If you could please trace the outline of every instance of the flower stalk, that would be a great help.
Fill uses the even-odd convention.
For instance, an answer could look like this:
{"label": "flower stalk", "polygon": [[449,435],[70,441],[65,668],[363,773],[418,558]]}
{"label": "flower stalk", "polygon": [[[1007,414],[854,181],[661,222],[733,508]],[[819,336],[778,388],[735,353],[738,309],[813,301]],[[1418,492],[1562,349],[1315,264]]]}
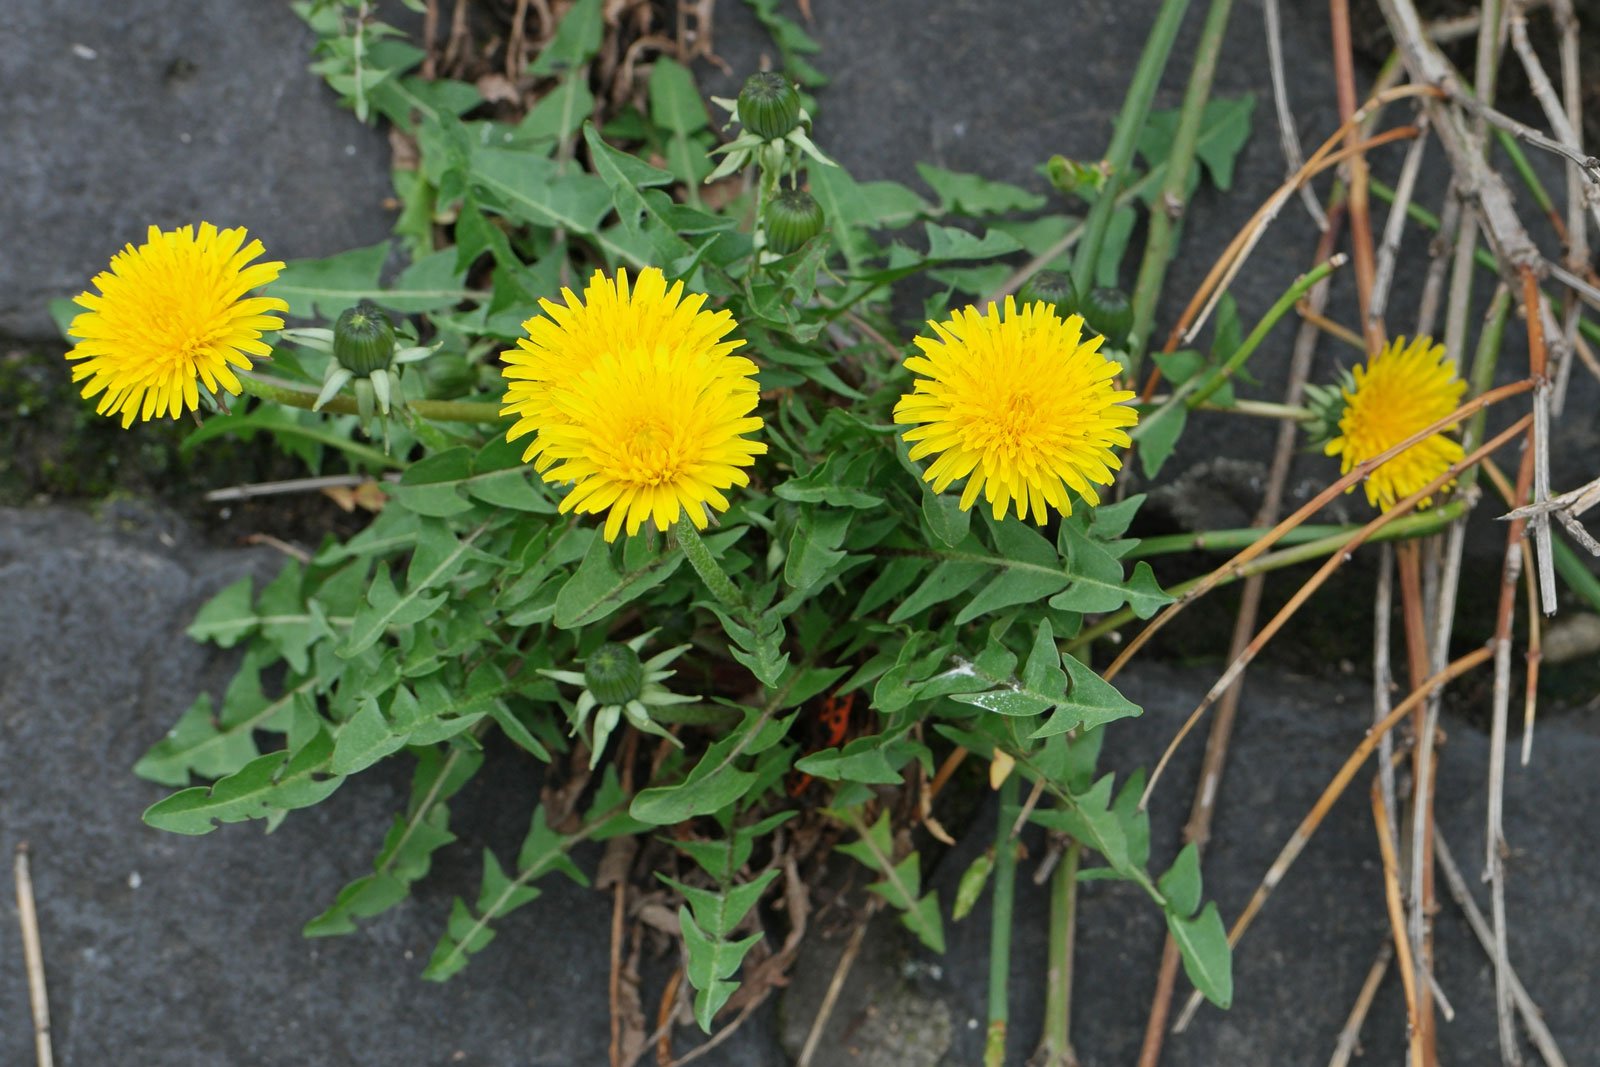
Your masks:
{"label": "flower stalk", "polygon": [[1115,124],[1106,159],[1109,175],[1104,187],[1094,201],[1085,224],[1084,235],[1078,245],[1071,275],[1082,286],[1089,286],[1095,277],[1098,259],[1111,218],[1130,166],[1138,139],[1188,5],[1188,0],[1163,0]]}
{"label": "flower stalk", "polygon": [[674,529],[679,546],[707,589],[720,604],[732,611],[745,611],[748,606],[744,598],[727,573],[715,559],[686,512],[681,514]]}
{"label": "flower stalk", "polygon": [[[421,399],[408,402],[407,409],[415,415],[435,421],[475,423],[492,423],[500,421],[500,406],[499,402],[430,400]],[[318,391],[252,372],[240,372],[238,376],[244,394],[292,407],[311,410],[317,405]],[[321,405],[321,410],[339,414],[360,414],[355,397],[340,395],[333,397]]]}
{"label": "flower stalk", "polygon": [[1018,811],[1020,776],[1014,773],[1008,775],[1000,787],[995,845],[989,975],[988,1018],[983,1067],[1003,1067],[1009,1014],[1008,991],[1017,851],[1017,843],[1012,836],[1012,825]]}

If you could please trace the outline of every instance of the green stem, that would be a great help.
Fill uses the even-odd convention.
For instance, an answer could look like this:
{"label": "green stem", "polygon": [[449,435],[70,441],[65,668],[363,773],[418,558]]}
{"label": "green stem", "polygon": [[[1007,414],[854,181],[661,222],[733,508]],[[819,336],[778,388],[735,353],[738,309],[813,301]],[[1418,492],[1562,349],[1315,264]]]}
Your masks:
{"label": "green stem", "polygon": [[1129,434],[1137,441],[1149,426],[1158,424],[1157,414],[1179,403],[1191,409],[1197,408],[1219,389],[1250,357],[1280,319],[1316,284],[1344,262],[1344,256],[1338,255],[1323,262],[1299,278],[1268,311],[1236,350],[1215,370],[1197,374],[1181,384],[1161,407],[1141,419]]}
{"label": "green stem", "polygon": [[[1247,577],[1327,556],[1340,550],[1353,539],[1360,527],[1353,527],[1349,533],[1343,532],[1262,556],[1223,575],[1216,583],[1219,587]],[[1456,499],[1440,507],[1394,520],[1370,536],[1367,542],[1427,536],[1437,532],[1465,513],[1465,501]],[[1074,651],[1134,620],[1135,616],[1131,608],[1123,608],[1082,631],[1063,646],[1063,651]],[[1200,576],[1167,588],[1168,594],[1181,598],[1196,588],[1206,579]]]}
{"label": "green stem", "polygon": [[1204,26],[1175,132],[1162,191],[1151,214],[1145,250],[1132,298],[1133,323],[1129,341],[1129,375],[1135,375],[1147,346],[1157,304],[1177,240],[1181,219],[1187,208],[1190,183],[1202,121],[1212,86],[1223,39],[1233,0],[1212,0]]}
{"label": "green stem", "polygon": [[[1512,302],[1510,290],[1502,285],[1493,297],[1473,360],[1469,390],[1469,399],[1476,398],[1492,387],[1504,330],[1507,323]],[[1486,412],[1480,410],[1468,420],[1463,431],[1462,444],[1464,453],[1472,451],[1482,442],[1486,416]],[[1462,473],[1459,484],[1464,489],[1476,483],[1479,469],[1478,465],[1474,465]]]}
{"label": "green stem", "polygon": [[[1237,551],[1257,542],[1271,531],[1261,527],[1204,530],[1188,533],[1147,537],[1123,557],[1133,559],[1195,551]],[[1278,543],[1285,545],[1297,545],[1355,532],[1361,528],[1357,525],[1317,524],[1304,524],[1287,532]],[[1393,525],[1383,528],[1374,539],[1379,540],[1392,529]]]}
{"label": "green stem", "polygon": [[686,557],[708,590],[716,600],[731,611],[744,612],[748,605],[731,579],[714,558],[687,514],[683,512],[674,528],[677,540]]}
{"label": "green stem", "polygon": [[1004,1063],[1008,1019],[1008,990],[1017,850],[1017,842],[1012,839],[1011,828],[1018,811],[1020,775],[1013,769],[1000,788],[995,843],[995,867],[993,875],[993,905],[991,931],[988,1009],[988,1025],[983,1063],[985,1067],[1003,1067]]}
{"label": "green stem", "polygon": [[1217,372],[1208,376],[1187,401],[1191,409],[1202,403],[1221,387],[1250,357],[1281,318],[1290,311],[1309,290],[1344,262],[1344,256],[1338,255],[1319,264],[1296,281],[1267,312],[1237,349],[1222,365]]}
{"label": "green stem", "polygon": [[[468,401],[450,401],[420,399],[407,401],[407,408],[416,415],[435,421],[491,423],[500,421],[500,404],[496,402]],[[283,380],[242,371],[238,376],[244,393],[265,400],[311,411],[317,399],[317,390],[291,384]],[[320,409],[337,414],[359,414],[355,398],[338,394]]]}
{"label": "green stem", "polygon": [[1138,137],[1144,126],[1149,108],[1188,5],[1188,0],[1163,0],[1115,124],[1106,159],[1110,172],[1106,184],[1094,201],[1086,221],[1084,236],[1077,248],[1072,275],[1080,288],[1086,291],[1092,287],[1098,258],[1117,198],[1131,164]]}
{"label": "green stem", "polygon": [[1050,902],[1050,923],[1045,1017],[1039,1055],[1034,1060],[1042,1067],[1064,1067],[1075,1062],[1070,1041],[1076,894],[1082,847],[1080,842],[1073,838],[1052,876]]}

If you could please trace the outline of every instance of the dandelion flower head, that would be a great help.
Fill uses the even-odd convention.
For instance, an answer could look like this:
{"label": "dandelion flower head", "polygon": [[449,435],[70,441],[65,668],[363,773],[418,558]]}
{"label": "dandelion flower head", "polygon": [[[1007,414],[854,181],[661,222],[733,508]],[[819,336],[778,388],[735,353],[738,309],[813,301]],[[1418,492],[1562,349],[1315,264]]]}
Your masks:
{"label": "dandelion flower head", "polygon": [[904,365],[919,377],[895,407],[894,422],[913,426],[905,432],[912,461],[936,455],[923,476],[938,493],[965,476],[960,508],[969,510],[981,494],[997,520],[1014,504],[1018,517],[1044,524],[1050,507],[1064,515],[1072,513],[1068,488],[1092,506],[1100,503],[1096,485],[1110,485],[1121,462],[1113,450],[1131,444],[1126,429],[1137,422],[1137,413],[1126,404],[1135,394],[1115,387],[1119,365],[1099,352],[1102,337],[1086,336],[1082,316],[1059,317],[1053,305],[1038,301],[1021,308],[1008,296],[1002,314],[992,302],[984,313],[969,305],[942,323],[929,323],[935,336],[915,339],[921,354],[907,358]]}
{"label": "dandelion flower head", "polygon": [[198,382],[213,393],[241,391],[234,368],[249,369],[249,356],[269,356],[272,348],[261,340],[263,332],[282,329],[284,322],[271,312],[287,312],[283,299],[246,295],[278,277],[283,262],[250,263],[264,252],[259,240],[246,241],[245,228],[219,230],[209,222],[165,232],[152,225],[142,246],[127,245],[93,281],[98,293],[83,292],[74,301],[86,310],[74,317],[67,331],[77,342],[66,358],[77,362],[72,371],[73,381],[87,380],[81,395],[99,398],[97,413],[119,415],[125,429],[134,421],[199,409]]}
{"label": "dandelion flower head", "polygon": [[[1326,443],[1325,454],[1340,457],[1342,473],[1390,448],[1456,409],[1467,385],[1455,376],[1453,365],[1445,360],[1445,348],[1424,335],[1408,343],[1404,337],[1397,338],[1353,373],[1354,388],[1341,391],[1346,406],[1338,424],[1339,434]],[[1377,467],[1364,481],[1368,501],[1378,510],[1387,510],[1440,475],[1464,456],[1461,443],[1441,432],[1433,434]],[[1421,507],[1430,505],[1432,497],[1422,500]]]}
{"label": "dandelion flower head", "polygon": [[608,513],[603,534],[609,542],[624,528],[631,537],[647,522],[664,531],[685,513],[698,529],[708,524],[708,509],[727,510],[726,488],[749,484],[748,467],[768,446],[745,436],[762,428],[763,420],[752,414],[759,398],[755,363],[732,352],[744,342],[724,339],[735,325],[728,311],[705,312],[703,294],[684,295],[681,282],[668,287],[660,270],[646,268],[630,286],[625,270],[613,281],[596,271],[580,299],[564,289],[565,306],[541,300],[544,313],[523,323],[528,336],[502,355],[508,385],[502,414],[516,416],[507,440],[534,435],[523,456],[551,483],[576,483],[559,504],[561,512]]}

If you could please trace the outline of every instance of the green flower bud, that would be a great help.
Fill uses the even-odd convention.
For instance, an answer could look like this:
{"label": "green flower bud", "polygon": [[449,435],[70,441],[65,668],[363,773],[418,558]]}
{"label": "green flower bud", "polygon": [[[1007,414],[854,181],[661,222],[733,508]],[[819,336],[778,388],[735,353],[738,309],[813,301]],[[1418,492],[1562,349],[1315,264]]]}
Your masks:
{"label": "green flower bud", "polygon": [[333,354],[339,364],[359,376],[368,376],[374,371],[387,368],[391,362],[395,345],[394,328],[386,314],[369,301],[363,300],[356,306],[345,311],[338,320],[334,329]]}
{"label": "green flower bud", "polygon": [[1133,312],[1130,300],[1120,289],[1102,287],[1094,289],[1083,303],[1081,311],[1091,328],[1103,335],[1112,346],[1119,347],[1126,343],[1128,332],[1132,325]]}
{"label": "green flower bud", "polygon": [[637,653],[625,644],[609,642],[602,645],[589,655],[585,661],[584,680],[587,688],[602,705],[623,705],[638,698],[643,689],[644,675],[643,665]]}
{"label": "green flower bud", "polygon": [[764,219],[768,250],[779,255],[787,255],[796,251],[822,230],[825,222],[823,209],[812,195],[803,191],[792,190],[779,193],[765,208]]}
{"label": "green flower bud", "polygon": [[1070,276],[1062,272],[1045,270],[1034,274],[1022,287],[1019,293],[1019,302],[1024,306],[1040,300],[1054,306],[1058,315],[1064,318],[1079,312],[1079,296]]}
{"label": "green flower bud", "polygon": [[1349,369],[1340,369],[1335,384],[1328,386],[1310,383],[1305,384],[1305,406],[1310,409],[1313,417],[1302,426],[1306,430],[1308,446],[1319,453],[1325,444],[1341,434],[1340,425],[1346,409],[1345,394],[1355,392],[1355,381]]}
{"label": "green flower bud", "polygon": [[765,140],[780,140],[799,124],[801,104],[798,92],[784,75],[774,72],[752,74],[746,81],[738,97],[738,113],[740,121],[746,128]]}

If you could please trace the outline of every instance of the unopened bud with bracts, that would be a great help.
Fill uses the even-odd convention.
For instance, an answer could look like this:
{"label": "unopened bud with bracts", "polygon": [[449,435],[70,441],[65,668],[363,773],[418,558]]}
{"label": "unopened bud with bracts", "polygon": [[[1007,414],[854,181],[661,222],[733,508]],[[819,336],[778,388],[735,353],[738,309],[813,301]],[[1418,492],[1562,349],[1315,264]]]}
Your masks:
{"label": "unopened bud with bracts", "polygon": [[608,642],[600,646],[585,659],[583,675],[585,686],[601,705],[625,705],[638,699],[642,693],[645,680],[645,670],[638,653],[626,644]]}
{"label": "unopened bud with bracts", "polygon": [[1114,348],[1126,344],[1133,320],[1132,306],[1127,295],[1118,288],[1101,287],[1093,290],[1083,302],[1081,311],[1090,328],[1103,335]]}
{"label": "unopened bud with bracts", "polygon": [[810,193],[798,189],[779,192],[765,208],[763,220],[766,237],[766,250],[780,256],[788,255],[798,250],[822,231],[825,221],[823,208]]}
{"label": "unopened bud with bracts", "polygon": [[1054,306],[1058,316],[1065,318],[1079,312],[1079,296],[1070,276],[1062,272],[1046,270],[1035,274],[1026,281],[1018,293],[1020,303],[1024,306],[1041,301]]}
{"label": "unopened bud with bracts", "polygon": [[392,362],[395,348],[395,331],[387,315],[369,301],[363,300],[354,307],[347,309],[338,319],[334,329],[333,354],[339,364],[357,376],[368,376],[374,371],[388,368]]}
{"label": "unopened bud with bracts", "polygon": [[739,94],[737,108],[740,121],[744,127],[763,139],[771,141],[783,138],[801,122],[801,101],[797,89],[784,75],[774,72],[763,72],[749,76]]}

